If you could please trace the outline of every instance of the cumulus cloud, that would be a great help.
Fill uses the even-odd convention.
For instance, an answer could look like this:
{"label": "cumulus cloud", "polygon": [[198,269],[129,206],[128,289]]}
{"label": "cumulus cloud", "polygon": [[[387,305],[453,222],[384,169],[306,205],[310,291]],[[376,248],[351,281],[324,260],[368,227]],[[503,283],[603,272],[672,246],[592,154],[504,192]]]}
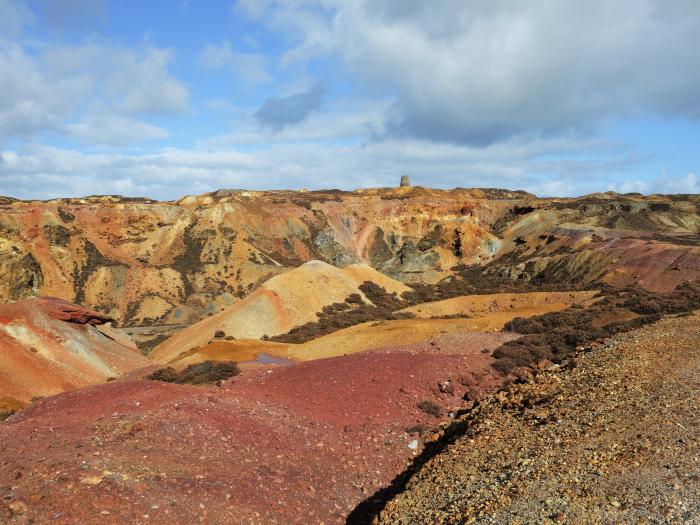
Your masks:
{"label": "cumulus cloud", "polygon": [[[28,138],[46,131],[69,134],[75,137],[90,139],[90,134],[83,132],[102,120],[109,128],[101,131],[100,141],[107,140],[112,133],[116,139],[113,145],[124,145],[127,137],[134,141],[165,136],[152,126],[139,121],[138,116],[180,113],[186,110],[188,105],[188,90],[167,70],[171,57],[169,51],[157,48],[129,49],[98,42],[93,42],[82,45],[38,46],[38,52],[30,54],[18,45],[10,44],[0,47],[0,132],[0,142],[10,138]],[[115,133],[117,127],[124,128],[128,120],[134,124],[133,130]]]}
{"label": "cumulus cloud", "polygon": [[201,67],[212,70],[227,70],[232,72],[245,81],[254,84],[260,84],[270,81],[272,78],[267,70],[267,59],[264,54],[235,51],[233,47],[229,41],[225,41],[220,44],[209,44],[204,47],[198,58],[198,63]]}
{"label": "cumulus cloud", "polygon": [[73,137],[87,144],[109,146],[127,146],[136,142],[142,142],[148,140],[163,139],[168,137],[169,133],[164,129],[136,119],[113,114],[105,114],[101,115],[94,115],[83,121],[75,123],[70,123],[65,126],[67,133]]}
{"label": "cumulus cloud", "polygon": [[137,53],[132,50],[123,50],[117,53],[113,64],[115,68],[107,80],[114,92],[124,93],[122,104],[123,109],[132,113],[157,113],[162,114],[179,113],[187,110],[188,98],[187,88],[167,71],[172,54],[169,50],[149,48],[142,53]]}
{"label": "cumulus cloud", "polygon": [[313,113],[320,110],[325,94],[325,89],[321,85],[317,85],[302,92],[296,93],[283,97],[274,97],[268,98],[262,106],[255,112],[254,117],[261,125],[269,128],[278,131],[288,126],[302,122],[306,119]]}
{"label": "cumulus cloud", "polygon": [[298,4],[284,0],[269,0],[253,8],[248,1],[238,3],[274,28],[281,18],[288,19],[297,32],[298,44],[286,51],[287,60],[308,57],[310,49],[338,53],[353,70],[370,85],[393,93],[395,104],[386,117],[388,132],[394,136],[412,136],[429,140],[482,145],[516,136],[537,136],[590,131],[610,118],[652,113],[665,116],[700,117],[700,56],[691,44],[700,32],[700,3],[689,0],[614,0],[542,2],[538,0],[507,0],[502,2],[446,0],[428,3],[417,0],[357,0],[350,2],[316,1],[319,10],[333,13],[331,17],[307,17],[310,0]]}
{"label": "cumulus cloud", "polygon": [[215,148],[251,145],[258,147],[276,143],[333,142],[353,140],[360,142],[380,129],[382,117],[386,104],[380,103],[352,103],[338,100],[329,103],[324,111],[310,114],[303,122],[280,129],[267,126],[261,126],[257,120],[250,122],[242,122],[234,131],[218,135],[201,140],[199,144],[207,148]]}
{"label": "cumulus cloud", "polygon": [[0,46],[0,120],[0,141],[9,137],[25,137],[42,130],[60,127],[68,102],[86,93],[86,85],[84,79],[76,78],[54,78],[47,75],[38,64],[19,47],[14,45]]}
{"label": "cumulus cloud", "polygon": [[665,193],[672,194],[676,193],[691,194],[700,194],[700,180],[696,174],[692,173],[688,173],[686,176],[680,177],[670,177],[666,174],[658,180],[654,189],[659,193]]}
{"label": "cumulus cloud", "polygon": [[[111,193],[171,198],[223,188],[243,187],[257,189],[282,188],[331,188],[352,189],[371,186],[396,186],[401,173],[408,173],[415,184],[437,187],[502,187],[527,190],[542,195],[578,195],[610,187],[616,181],[607,166],[612,162],[622,167],[629,154],[623,150],[610,151],[607,146],[588,139],[574,142],[561,139],[547,139],[527,143],[514,141],[495,144],[485,148],[405,139],[358,144],[305,142],[279,143],[249,151],[237,149],[164,149],[148,154],[129,155],[122,153],[84,153],[37,145],[29,145],[20,150],[6,150],[0,154],[0,194],[18,197],[51,198],[60,196]],[[573,164],[583,151],[597,151],[601,159],[598,163],[582,166],[586,171],[585,178],[578,175]],[[557,174],[558,166],[550,166],[540,160],[553,152],[571,159],[570,173]],[[551,184],[554,174],[558,179],[557,186]]]}

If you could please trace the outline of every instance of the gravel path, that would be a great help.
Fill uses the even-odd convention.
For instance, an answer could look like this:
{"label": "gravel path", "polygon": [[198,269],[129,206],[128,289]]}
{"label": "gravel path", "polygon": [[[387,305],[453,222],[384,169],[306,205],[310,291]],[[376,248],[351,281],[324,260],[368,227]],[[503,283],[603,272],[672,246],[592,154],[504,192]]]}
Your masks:
{"label": "gravel path", "polygon": [[672,318],[613,339],[557,369],[551,369],[538,375],[533,382],[512,386],[509,391],[490,398],[456,424],[462,434],[418,469],[401,493],[389,502],[375,522],[396,524],[445,523],[526,524],[544,523],[603,524],[700,524],[700,421],[698,413],[700,382],[700,313],[689,316]]}

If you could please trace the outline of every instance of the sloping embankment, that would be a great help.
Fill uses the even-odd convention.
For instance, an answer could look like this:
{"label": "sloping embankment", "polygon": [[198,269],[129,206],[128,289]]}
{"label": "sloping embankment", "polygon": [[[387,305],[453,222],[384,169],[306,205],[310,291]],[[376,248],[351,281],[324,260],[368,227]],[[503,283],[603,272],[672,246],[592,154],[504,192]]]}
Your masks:
{"label": "sloping embankment", "polygon": [[[422,454],[402,477],[397,478],[392,488],[372,497],[351,516],[350,522],[371,522],[373,512],[375,522],[391,524],[450,523],[692,523],[700,516],[700,486],[697,475],[697,459],[700,454],[698,403],[700,379],[700,314],[664,319],[658,323],[611,339],[608,343],[572,359],[563,367],[540,373],[532,382],[516,385],[482,403],[448,430],[448,434]],[[386,505],[381,499],[397,493]]]}

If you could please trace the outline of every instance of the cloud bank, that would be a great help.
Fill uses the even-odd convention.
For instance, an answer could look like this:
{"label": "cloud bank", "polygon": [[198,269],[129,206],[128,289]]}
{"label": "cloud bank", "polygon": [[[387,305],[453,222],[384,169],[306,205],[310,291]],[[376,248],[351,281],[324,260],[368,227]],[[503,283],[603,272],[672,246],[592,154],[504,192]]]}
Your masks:
{"label": "cloud bank", "polygon": [[[563,0],[439,1],[397,0],[238,0],[230,9],[192,4],[186,16],[227,17],[227,33],[213,33],[195,43],[145,29],[138,42],[100,31],[117,4],[79,0],[43,0],[30,4],[0,0],[0,194],[29,197],[118,193],[166,198],[224,187],[337,187],[345,189],[371,185],[395,185],[399,173],[409,173],[415,183],[440,187],[466,186],[523,188],[541,195],[575,195],[594,191],[697,192],[700,156],[683,130],[664,137],[677,121],[696,133],[700,124],[700,56],[694,43],[700,33],[700,3],[694,0]],[[635,137],[635,122],[654,121],[641,135]],[[615,125],[624,129],[630,143],[608,131]],[[183,48],[158,45],[162,38]]]}
{"label": "cloud bank", "polygon": [[[672,117],[700,118],[700,55],[691,44],[700,32],[700,3],[692,1],[624,0],[581,2],[574,0],[547,2],[536,0],[473,1],[445,0],[429,3],[418,0],[359,0],[340,2],[317,1],[320,7],[333,6],[333,15],[316,23],[311,29],[300,22],[299,35],[301,42],[287,52],[287,57],[310,58],[309,49],[338,53],[353,71],[369,83],[394,95],[394,104],[386,116],[386,131],[392,135],[417,137],[433,141],[484,145],[517,136],[538,136],[588,132],[610,118],[649,113]],[[299,20],[311,2],[293,3],[281,0],[256,5],[256,16],[268,18],[273,28],[279,19]]]}

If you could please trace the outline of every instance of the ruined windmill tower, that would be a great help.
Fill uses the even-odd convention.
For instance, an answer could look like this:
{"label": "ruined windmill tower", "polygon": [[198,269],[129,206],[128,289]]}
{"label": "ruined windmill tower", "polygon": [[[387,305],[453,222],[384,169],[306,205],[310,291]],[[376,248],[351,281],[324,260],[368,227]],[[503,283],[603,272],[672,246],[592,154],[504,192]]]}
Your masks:
{"label": "ruined windmill tower", "polygon": [[410,179],[408,175],[402,175],[400,181],[400,187],[411,187],[411,184]]}

